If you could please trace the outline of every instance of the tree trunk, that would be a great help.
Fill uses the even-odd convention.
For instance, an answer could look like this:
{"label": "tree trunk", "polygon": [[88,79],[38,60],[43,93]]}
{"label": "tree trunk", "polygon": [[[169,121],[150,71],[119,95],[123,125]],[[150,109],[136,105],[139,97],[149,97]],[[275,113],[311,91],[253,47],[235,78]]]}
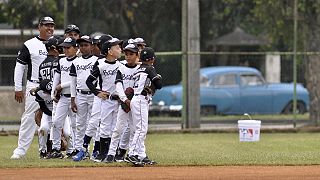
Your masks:
{"label": "tree trunk", "polygon": [[[310,120],[313,124],[318,126],[319,125],[320,115],[320,56],[318,55],[310,55],[309,57],[308,55],[307,66],[306,78],[307,80],[307,88],[309,92],[310,102]],[[316,13],[319,11],[313,11],[311,10],[307,16],[307,18],[311,18],[306,22],[308,29],[307,34],[308,38],[307,45],[307,51],[315,52],[319,52],[320,50],[320,17],[319,13]]]}

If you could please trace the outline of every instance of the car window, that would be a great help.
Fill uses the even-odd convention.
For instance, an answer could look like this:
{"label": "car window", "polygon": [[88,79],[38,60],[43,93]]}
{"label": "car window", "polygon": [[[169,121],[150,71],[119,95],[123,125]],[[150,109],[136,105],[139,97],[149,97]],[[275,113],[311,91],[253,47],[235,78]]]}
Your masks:
{"label": "car window", "polygon": [[206,86],[204,87],[208,86],[209,82],[208,84],[209,80],[206,76],[200,75],[200,86]]}
{"label": "car window", "polygon": [[210,86],[219,87],[233,87],[237,86],[236,79],[236,75],[234,74],[225,74],[217,76],[211,81]]}
{"label": "car window", "polygon": [[261,77],[254,74],[242,74],[240,77],[241,85],[244,86],[252,86],[261,85],[263,84],[263,80],[260,78]]}

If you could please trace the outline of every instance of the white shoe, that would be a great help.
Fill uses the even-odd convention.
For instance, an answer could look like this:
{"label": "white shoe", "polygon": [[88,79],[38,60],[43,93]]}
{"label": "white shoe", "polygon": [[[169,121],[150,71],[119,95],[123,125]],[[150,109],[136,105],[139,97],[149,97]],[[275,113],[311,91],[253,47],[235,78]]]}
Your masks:
{"label": "white shoe", "polygon": [[23,158],[23,155],[13,154],[10,159],[19,159]]}

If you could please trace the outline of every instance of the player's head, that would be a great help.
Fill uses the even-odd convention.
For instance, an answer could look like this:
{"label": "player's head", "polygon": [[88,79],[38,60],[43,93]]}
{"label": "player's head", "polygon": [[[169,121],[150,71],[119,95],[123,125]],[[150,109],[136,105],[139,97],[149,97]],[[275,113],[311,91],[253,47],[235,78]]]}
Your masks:
{"label": "player's head", "polygon": [[122,49],[121,50],[121,45],[123,41],[118,39],[119,38],[113,38],[109,40],[104,43],[103,44],[101,48],[101,54],[103,54],[112,58],[116,59],[121,57],[121,53]]}
{"label": "player's head", "polygon": [[85,36],[82,36],[78,39],[76,41],[78,45],[79,43],[80,51],[84,56],[92,54],[93,43],[91,38],[87,35],[83,35]]}
{"label": "player's head", "polygon": [[58,39],[57,39],[53,36],[54,37],[50,37],[47,41],[43,41],[43,43],[44,43],[48,53],[48,55],[52,55],[57,56],[59,55],[58,47],[59,43]]}
{"label": "player's head", "polygon": [[55,24],[53,18],[49,17],[50,16],[46,16],[41,18],[40,17],[38,27],[40,33],[39,37],[46,40],[48,39],[52,36],[53,36]]}
{"label": "player's head", "polygon": [[147,62],[148,63],[153,64],[153,63],[156,58],[154,50],[151,47],[147,47],[143,49],[140,53],[140,59],[143,63]]}
{"label": "player's head", "polygon": [[74,57],[76,54],[78,50],[78,45],[75,39],[71,37],[69,37],[65,39],[59,46],[63,47],[64,52],[67,58],[68,57]]}
{"label": "player's head", "polygon": [[135,64],[138,57],[139,48],[138,47],[136,44],[127,44],[123,49],[125,56],[125,58],[128,64]]}
{"label": "player's head", "polygon": [[107,34],[103,35],[100,36],[98,42],[97,40],[97,45],[101,52],[102,48],[102,45],[106,42],[112,39],[113,37],[111,35]]}
{"label": "player's head", "polygon": [[70,24],[70,26],[69,24],[65,30],[65,38],[69,37],[73,37],[75,39],[79,39],[80,37],[80,31],[79,27],[73,24]]}
{"label": "player's head", "polygon": [[145,48],[147,44],[146,44],[144,39],[140,37],[139,37],[137,38],[136,38],[133,40],[136,45],[137,43],[138,48],[139,46],[140,51]]}
{"label": "player's head", "polygon": [[39,90],[41,90],[46,93],[50,94],[52,89],[52,82],[50,80],[46,79],[45,79],[41,81],[39,85]]}
{"label": "player's head", "polygon": [[64,52],[63,51],[63,47],[61,46],[59,46],[62,42],[63,44],[64,38],[65,37],[61,36],[56,35],[56,36],[53,37],[56,38],[58,42],[57,51],[58,49],[59,54],[63,54]]}
{"label": "player's head", "polygon": [[100,35],[96,35],[92,37],[92,41],[93,45],[92,52],[93,55],[98,56],[100,55],[100,50],[98,46],[99,38],[102,36]]}

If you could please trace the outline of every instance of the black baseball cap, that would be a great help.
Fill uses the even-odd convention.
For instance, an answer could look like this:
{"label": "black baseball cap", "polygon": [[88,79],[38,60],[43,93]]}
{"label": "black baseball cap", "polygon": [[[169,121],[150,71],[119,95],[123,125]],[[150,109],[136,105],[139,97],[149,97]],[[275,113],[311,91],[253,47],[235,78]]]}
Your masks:
{"label": "black baseball cap", "polygon": [[51,93],[52,87],[52,82],[50,80],[46,79],[45,79],[41,81],[39,85],[39,90],[41,90],[47,93]]}
{"label": "black baseball cap", "polygon": [[86,35],[81,36],[78,40],[77,38],[76,42],[79,44],[82,42],[87,42],[93,44],[92,39],[91,40],[90,36]]}
{"label": "black baseball cap", "polygon": [[99,40],[99,39],[101,36],[102,35],[97,35],[92,37],[93,44],[98,44]]}
{"label": "black baseball cap", "polygon": [[49,17],[50,16],[46,16],[41,18],[40,17],[39,24],[43,25],[47,24],[51,24],[55,25],[53,18]]}
{"label": "black baseball cap", "polygon": [[147,47],[145,48],[141,51],[140,56],[141,61],[148,61],[152,60],[156,58],[154,51],[151,47]]}
{"label": "black baseball cap", "polygon": [[131,44],[131,43],[127,45],[123,48],[123,51],[130,51],[136,53],[140,50],[139,49],[137,45],[135,44]]}
{"label": "black baseball cap", "polygon": [[145,40],[144,39],[139,37],[140,38],[135,38],[134,41],[137,45],[141,45],[146,46]]}
{"label": "black baseball cap", "polygon": [[77,47],[78,46],[76,40],[74,38],[70,37],[66,38],[63,42],[64,43],[62,43],[58,46],[67,47],[71,47],[72,46]]}
{"label": "black baseball cap", "polygon": [[53,36],[54,37],[50,37],[47,41],[43,41],[43,42],[45,45],[47,50],[52,49],[57,49],[57,48],[59,44],[59,43],[58,39]]}
{"label": "black baseball cap", "polygon": [[80,30],[79,27],[73,24],[70,24],[70,26],[69,24],[65,30],[65,34],[73,31],[78,32],[76,33],[80,34]]}
{"label": "black baseball cap", "polygon": [[121,45],[123,42],[124,41],[117,39],[119,38],[113,38],[109,40],[102,44],[101,51],[102,54],[106,54],[107,51],[113,46],[117,45]]}
{"label": "black baseball cap", "polygon": [[98,42],[97,43],[100,50],[102,49],[102,45],[106,42],[112,39],[113,37],[111,35],[107,34],[103,35],[102,34],[99,38]]}
{"label": "black baseball cap", "polygon": [[133,41],[135,40],[131,38],[130,39],[124,40],[122,44],[122,49],[124,49],[128,44],[132,44],[136,42]]}

